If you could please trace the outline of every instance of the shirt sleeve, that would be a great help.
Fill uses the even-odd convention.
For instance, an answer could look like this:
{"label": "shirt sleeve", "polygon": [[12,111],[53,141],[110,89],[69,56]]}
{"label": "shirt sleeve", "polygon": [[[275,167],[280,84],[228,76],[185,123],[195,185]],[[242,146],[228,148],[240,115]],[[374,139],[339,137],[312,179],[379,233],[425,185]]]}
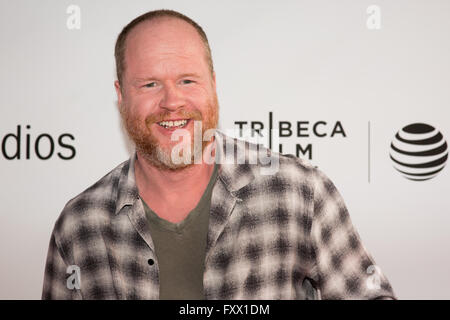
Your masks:
{"label": "shirt sleeve", "polygon": [[42,296],[42,300],[76,300],[81,299],[80,291],[75,288],[70,289],[68,285],[68,278],[72,275],[67,272],[68,264],[64,261],[62,253],[56,242],[55,235],[52,233],[48,250],[44,278]]}
{"label": "shirt sleeve", "polygon": [[315,168],[314,181],[314,195],[313,214],[311,228],[312,256],[314,261],[313,273],[316,280],[319,299],[397,299],[387,278],[376,264],[373,258],[364,246],[358,233],[352,224],[349,214],[342,198],[332,181],[319,170]]}

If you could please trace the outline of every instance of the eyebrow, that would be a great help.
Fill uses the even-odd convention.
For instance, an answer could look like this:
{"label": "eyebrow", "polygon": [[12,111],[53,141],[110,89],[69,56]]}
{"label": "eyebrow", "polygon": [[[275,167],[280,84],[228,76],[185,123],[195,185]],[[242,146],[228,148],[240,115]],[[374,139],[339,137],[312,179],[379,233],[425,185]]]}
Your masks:
{"label": "eyebrow", "polygon": [[[149,77],[139,78],[135,78],[133,82],[134,83],[138,83],[150,81],[156,80],[156,78],[151,76]],[[196,73],[183,73],[178,76],[179,78],[192,77],[199,78],[200,76]]]}

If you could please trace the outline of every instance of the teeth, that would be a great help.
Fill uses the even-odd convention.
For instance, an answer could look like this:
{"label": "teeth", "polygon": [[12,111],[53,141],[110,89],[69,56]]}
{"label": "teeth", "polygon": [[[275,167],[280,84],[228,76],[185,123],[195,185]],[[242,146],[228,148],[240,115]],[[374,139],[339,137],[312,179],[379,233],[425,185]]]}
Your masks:
{"label": "teeth", "polygon": [[182,127],[186,125],[188,121],[186,118],[185,120],[169,121],[165,121],[159,122],[159,126],[160,125],[166,128],[177,127]]}

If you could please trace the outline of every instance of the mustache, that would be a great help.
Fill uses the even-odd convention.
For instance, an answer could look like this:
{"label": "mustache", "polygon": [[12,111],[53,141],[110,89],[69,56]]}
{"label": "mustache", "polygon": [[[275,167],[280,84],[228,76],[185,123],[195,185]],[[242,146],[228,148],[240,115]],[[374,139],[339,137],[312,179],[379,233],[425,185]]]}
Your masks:
{"label": "mustache", "polygon": [[157,114],[153,114],[149,115],[145,118],[145,122],[147,126],[151,125],[151,124],[175,118],[178,119],[183,119],[202,120],[202,116],[201,112],[197,110],[189,111],[185,110],[181,110],[181,111],[175,113],[167,111]]}

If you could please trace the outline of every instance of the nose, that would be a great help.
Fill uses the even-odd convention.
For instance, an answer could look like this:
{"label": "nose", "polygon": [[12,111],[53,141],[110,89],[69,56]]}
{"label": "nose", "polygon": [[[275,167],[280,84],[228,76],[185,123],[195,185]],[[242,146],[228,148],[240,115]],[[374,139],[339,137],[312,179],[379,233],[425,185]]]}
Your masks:
{"label": "nose", "polygon": [[182,92],[173,84],[169,83],[164,85],[164,93],[163,97],[160,102],[160,108],[165,109],[169,111],[174,111],[184,106],[185,101]]}

